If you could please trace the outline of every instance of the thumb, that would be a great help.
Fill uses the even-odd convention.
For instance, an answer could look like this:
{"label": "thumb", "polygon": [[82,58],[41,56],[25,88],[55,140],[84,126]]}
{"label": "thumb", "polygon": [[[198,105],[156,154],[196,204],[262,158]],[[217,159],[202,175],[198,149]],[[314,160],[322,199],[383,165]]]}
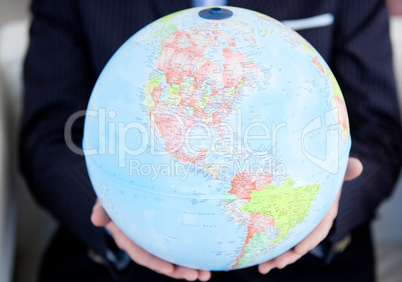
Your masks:
{"label": "thumb", "polygon": [[94,206],[92,210],[91,221],[95,226],[99,227],[103,227],[107,225],[111,220],[105,211],[100,202],[99,199],[97,199]]}
{"label": "thumb", "polygon": [[354,179],[358,177],[362,172],[363,170],[363,166],[360,160],[356,158],[350,157],[348,161],[348,163],[346,171],[344,178],[345,181],[349,181]]}

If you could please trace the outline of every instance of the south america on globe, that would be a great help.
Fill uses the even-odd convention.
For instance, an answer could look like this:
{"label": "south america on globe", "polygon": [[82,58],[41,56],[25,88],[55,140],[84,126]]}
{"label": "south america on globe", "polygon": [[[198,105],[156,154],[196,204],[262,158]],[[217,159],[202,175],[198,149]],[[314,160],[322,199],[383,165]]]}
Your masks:
{"label": "south america on globe", "polygon": [[240,269],[258,264],[276,257],[295,246],[313,230],[325,215],[338,193],[343,181],[351,145],[346,108],[342,94],[334,76],[326,63],[314,48],[296,32],[270,17],[253,11],[234,7],[204,7],[180,11],[157,20],[136,33],[123,44],[108,62],[98,79],[91,95],[86,114],[83,145],[88,172],[96,194],[110,217],[125,234],[142,248],[160,258],[175,264],[197,269],[218,270]]}

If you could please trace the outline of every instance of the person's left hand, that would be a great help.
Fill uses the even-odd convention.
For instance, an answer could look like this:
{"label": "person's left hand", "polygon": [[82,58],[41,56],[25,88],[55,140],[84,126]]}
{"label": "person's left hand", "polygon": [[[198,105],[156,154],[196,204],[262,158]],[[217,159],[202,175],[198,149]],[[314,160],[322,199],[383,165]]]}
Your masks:
{"label": "person's left hand", "polygon": [[[299,259],[308,252],[313,249],[322,241],[326,238],[330,230],[337,215],[340,196],[341,194],[341,188],[337,196],[327,213],[321,221],[311,233],[293,248],[273,259],[263,263],[258,266],[258,269],[261,274],[266,274],[274,268],[282,269],[288,265],[293,263]],[[349,181],[358,177],[361,173],[363,169],[362,163],[356,158],[349,158],[347,169],[345,174],[344,181]]]}

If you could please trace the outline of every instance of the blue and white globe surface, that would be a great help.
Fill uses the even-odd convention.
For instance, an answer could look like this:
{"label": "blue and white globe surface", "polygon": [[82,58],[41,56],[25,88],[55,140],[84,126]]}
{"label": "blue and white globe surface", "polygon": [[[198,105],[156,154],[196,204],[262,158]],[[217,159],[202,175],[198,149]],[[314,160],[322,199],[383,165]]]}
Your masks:
{"label": "blue and white globe surface", "polygon": [[[131,37],[113,56],[102,72],[94,88],[87,110],[83,146],[89,174],[97,196],[112,219],[133,241],[152,254],[175,264],[198,269],[221,270],[244,268],[272,259],[293,247],[312,231],[329,209],[342,184],[351,144],[346,107],[339,87],[330,69],[314,48],[299,35],[279,22],[265,15],[241,8],[224,7],[234,13],[224,20],[204,19],[198,13],[205,8],[195,8],[174,13],[150,24]],[[220,13],[219,8],[214,8],[213,13]]]}

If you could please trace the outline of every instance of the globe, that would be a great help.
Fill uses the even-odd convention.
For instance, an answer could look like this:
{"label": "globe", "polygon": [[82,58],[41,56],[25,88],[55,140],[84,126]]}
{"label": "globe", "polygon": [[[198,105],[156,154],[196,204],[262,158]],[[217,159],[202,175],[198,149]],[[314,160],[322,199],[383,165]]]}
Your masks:
{"label": "globe", "polygon": [[142,248],[160,258],[175,264],[198,269],[227,270],[249,267],[274,258],[292,248],[310,233],[322,219],[333,202],[342,185],[351,144],[346,106],[340,89],[334,76],[325,61],[311,45],[297,33],[276,20],[254,11],[233,7],[204,8],[187,9],[166,16],[148,25],[128,39],[111,58],[98,78],[90,98],[86,114],[83,145],[88,172],[96,194],[109,216],[126,235]]}

